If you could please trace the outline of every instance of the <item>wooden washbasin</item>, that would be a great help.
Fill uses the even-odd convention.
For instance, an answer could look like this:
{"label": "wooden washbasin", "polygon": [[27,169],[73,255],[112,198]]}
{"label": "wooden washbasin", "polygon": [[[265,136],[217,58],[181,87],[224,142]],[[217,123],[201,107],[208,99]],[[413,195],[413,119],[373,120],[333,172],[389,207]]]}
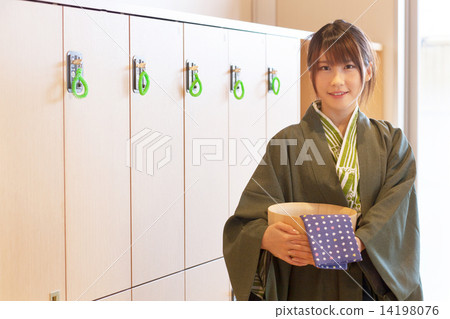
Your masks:
{"label": "wooden washbasin", "polygon": [[357,218],[357,212],[353,209],[346,207],[336,205],[317,203],[295,202],[286,202],[288,203],[283,203],[272,205],[268,208],[268,221],[269,225],[278,222],[282,222],[292,226],[301,233],[305,233],[305,227],[300,215],[322,215],[345,214],[350,216],[352,224],[353,230],[355,230]]}

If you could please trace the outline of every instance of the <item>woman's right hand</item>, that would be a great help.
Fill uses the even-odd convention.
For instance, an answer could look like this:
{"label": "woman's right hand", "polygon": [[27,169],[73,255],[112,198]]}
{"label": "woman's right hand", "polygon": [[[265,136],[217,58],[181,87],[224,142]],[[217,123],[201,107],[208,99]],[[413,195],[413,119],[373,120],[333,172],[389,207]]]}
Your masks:
{"label": "woman's right hand", "polygon": [[282,222],[278,222],[269,226],[268,227],[263,235],[261,248],[269,251],[276,257],[294,266],[304,266],[310,264],[315,265],[306,234],[299,234],[299,232],[291,226]]}

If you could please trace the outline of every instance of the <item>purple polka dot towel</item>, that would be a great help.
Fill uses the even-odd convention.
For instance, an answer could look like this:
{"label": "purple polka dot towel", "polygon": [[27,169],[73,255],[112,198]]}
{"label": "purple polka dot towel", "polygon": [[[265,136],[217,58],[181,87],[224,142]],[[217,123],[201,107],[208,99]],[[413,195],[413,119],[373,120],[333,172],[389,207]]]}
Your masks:
{"label": "purple polka dot towel", "polygon": [[326,269],[347,270],[347,263],[357,262],[362,260],[358,247],[352,226],[350,216],[341,214],[333,215],[302,215],[299,217],[303,220],[316,267]]}

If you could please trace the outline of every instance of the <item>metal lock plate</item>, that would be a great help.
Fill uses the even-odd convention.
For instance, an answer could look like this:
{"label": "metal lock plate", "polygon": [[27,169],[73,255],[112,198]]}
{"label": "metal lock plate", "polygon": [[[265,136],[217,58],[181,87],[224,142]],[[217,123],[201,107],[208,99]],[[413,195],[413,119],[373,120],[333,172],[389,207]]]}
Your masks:
{"label": "metal lock plate", "polygon": [[[72,93],[72,83],[74,78],[75,78],[77,70],[80,68],[82,69],[82,76],[84,72],[83,68],[82,55],[80,52],[70,51],[67,54],[67,89],[69,93]],[[80,93],[84,90],[83,89],[81,82],[76,83],[76,93]]]}
{"label": "metal lock plate", "polygon": [[[198,66],[194,63],[187,60],[186,63],[186,92],[189,93],[189,89],[191,85],[195,80],[195,78],[194,74],[198,72]],[[194,91],[198,89],[198,85],[194,85],[193,89]]]}
{"label": "metal lock plate", "polygon": [[272,85],[274,74],[275,73],[277,72],[272,68],[268,68],[268,91],[273,91],[272,89]]}
{"label": "metal lock plate", "polygon": [[[231,65],[230,68],[230,92],[233,92],[234,87],[236,82],[239,81],[240,74],[241,70],[238,66],[234,65]],[[239,84],[238,89],[240,89],[240,85]]]}
{"label": "metal lock plate", "polygon": [[[139,93],[139,78],[141,73],[145,70],[145,66],[146,62],[141,58],[137,56],[133,56],[133,64],[132,68],[133,72],[133,92],[135,93]],[[145,78],[143,78],[143,88],[144,90],[147,85]]]}

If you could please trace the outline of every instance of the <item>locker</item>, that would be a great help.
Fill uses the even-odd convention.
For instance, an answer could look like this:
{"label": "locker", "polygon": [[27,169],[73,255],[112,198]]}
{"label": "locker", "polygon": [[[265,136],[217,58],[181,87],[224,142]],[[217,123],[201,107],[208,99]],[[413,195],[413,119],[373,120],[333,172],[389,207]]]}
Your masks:
{"label": "locker", "polygon": [[239,201],[242,192],[259,162],[258,154],[263,155],[265,151],[266,127],[266,90],[267,86],[265,52],[265,35],[241,31],[229,30],[229,63],[241,67],[240,77],[245,87],[245,94],[243,100],[237,100],[230,91],[229,98],[229,139],[230,151],[229,162],[230,178],[229,182],[230,194],[229,215],[233,215]]}
{"label": "locker", "polygon": [[[138,93],[131,93],[131,138],[140,137],[131,143],[132,215],[132,229],[133,247],[132,251],[133,285],[139,284],[184,269],[184,201],[183,114],[183,25],[179,23],[145,18],[131,17],[130,23],[131,47],[131,58],[138,56],[145,60],[151,87],[143,97]],[[165,165],[161,166],[166,160],[170,160]]]}
{"label": "locker", "polygon": [[196,97],[185,94],[185,166],[186,180],[185,191],[186,267],[193,266],[222,256],[222,236],[223,226],[228,216],[228,147],[227,143],[228,133],[228,112],[229,80],[228,47],[228,35],[227,30],[196,25],[184,24],[184,59],[197,64],[199,77],[203,84],[203,90],[200,96]]}
{"label": "locker", "polygon": [[133,301],[184,301],[184,279],[185,275],[184,272],[180,272],[173,275],[168,276],[134,288],[133,289]]}
{"label": "locker", "polygon": [[129,289],[109,296],[104,298],[99,299],[99,301],[131,301],[131,289]]}
{"label": "locker", "polygon": [[130,135],[129,126],[129,83],[128,16],[64,7],[64,54],[71,50],[80,52],[83,56],[84,76],[89,86],[89,95],[83,99],[78,99],[64,90],[65,112],[65,161],[66,183],[66,233],[67,267],[67,300],[92,300],[131,287],[130,234],[130,168],[126,166],[127,144]]}
{"label": "locker", "polygon": [[[266,35],[266,40],[267,68],[273,68],[277,71],[276,75],[280,80],[280,88],[277,96],[273,91],[268,92],[267,97],[267,135],[268,139],[272,138],[278,131],[289,125],[298,123],[300,119],[300,43],[299,39],[272,35]],[[306,72],[304,76],[309,76]]]}
{"label": "locker", "polygon": [[227,271],[223,258],[217,260],[195,267],[186,271],[186,301],[224,301],[231,300],[231,294]]}
{"label": "locker", "polygon": [[[17,1],[2,1],[2,7],[0,11],[0,58],[2,62],[2,75],[0,81],[0,134],[2,138],[0,147],[0,300],[49,300],[51,291],[59,291],[61,300],[65,300],[64,255],[64,179],[62,73],[63,75],[62,40],[62,7]],[[45,46],[41,45],[45,38]]]}

